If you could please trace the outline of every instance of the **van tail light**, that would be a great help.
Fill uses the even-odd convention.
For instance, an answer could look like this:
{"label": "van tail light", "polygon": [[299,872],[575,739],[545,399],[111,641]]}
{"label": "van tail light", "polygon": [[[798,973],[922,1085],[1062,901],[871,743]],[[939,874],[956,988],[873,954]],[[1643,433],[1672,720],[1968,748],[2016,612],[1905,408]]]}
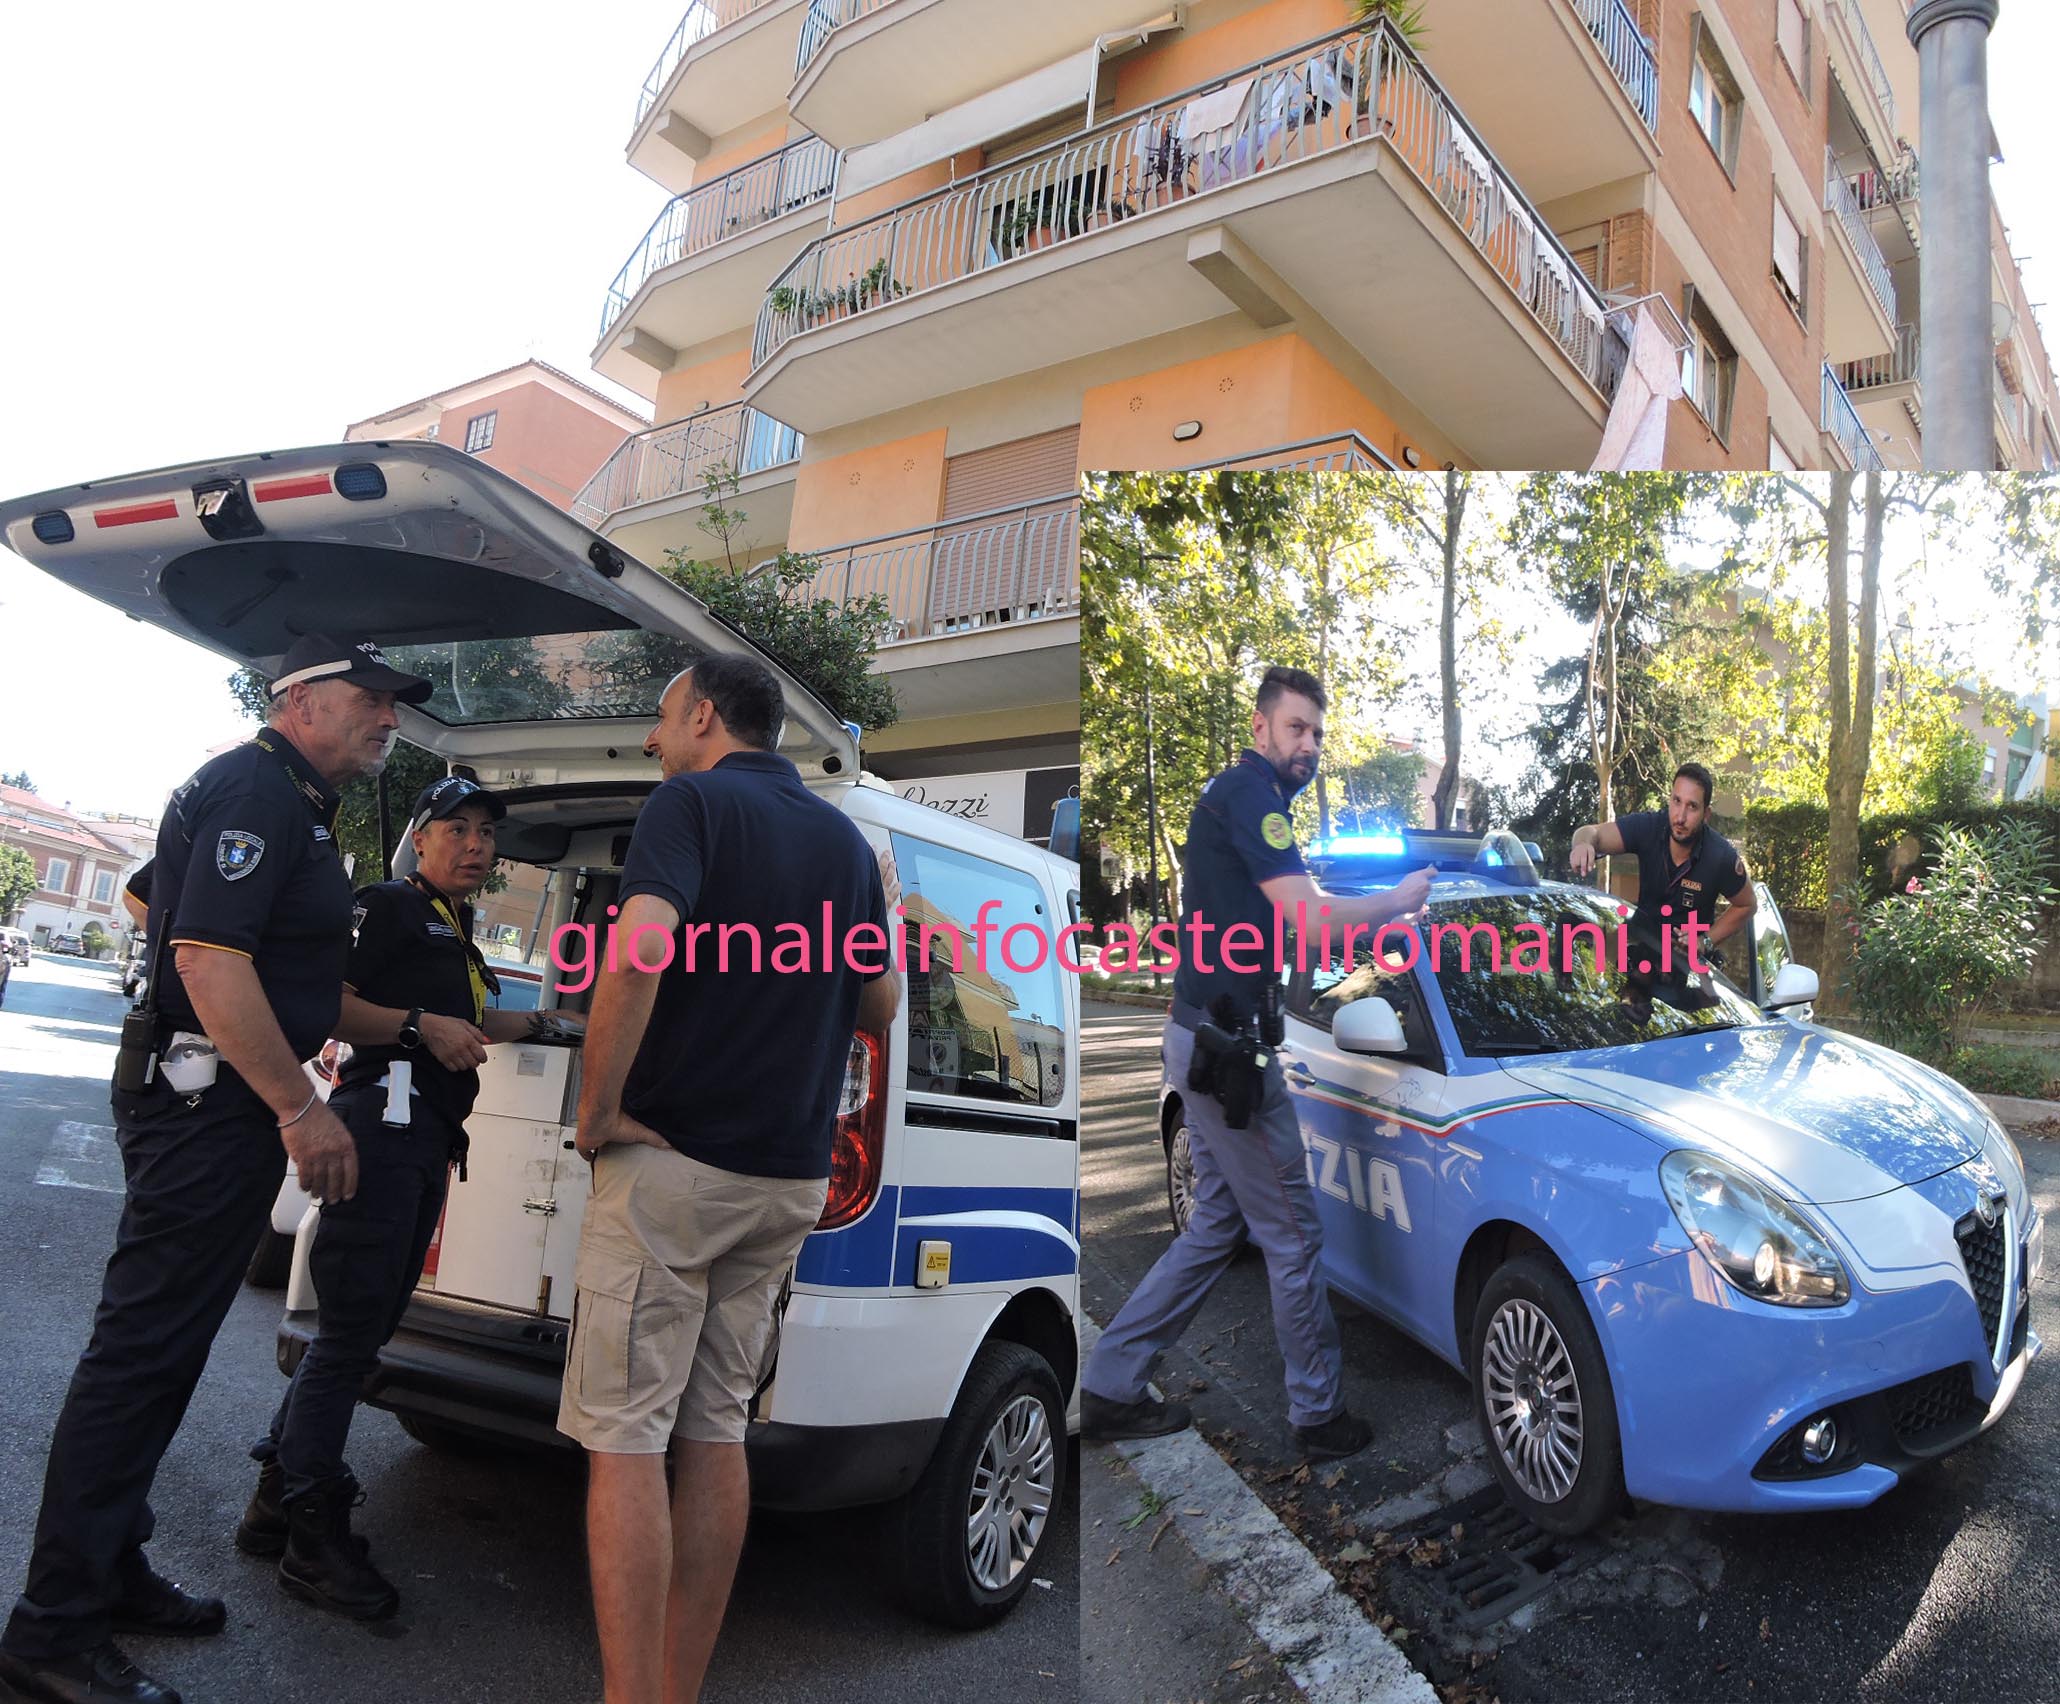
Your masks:
{"label": "van tail light", "polygon": [[833,1141],[827,1197],[817,1230],[832,1230],[857,1220],[868,1210],[878,1192],[883,1169],[886,1116],[886,1039],[860,1030],[851,1042]]}

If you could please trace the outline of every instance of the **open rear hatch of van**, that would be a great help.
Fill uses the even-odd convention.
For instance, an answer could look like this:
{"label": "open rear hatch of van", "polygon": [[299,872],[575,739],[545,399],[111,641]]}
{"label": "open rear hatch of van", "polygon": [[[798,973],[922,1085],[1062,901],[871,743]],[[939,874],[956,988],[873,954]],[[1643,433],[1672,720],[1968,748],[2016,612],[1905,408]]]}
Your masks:
{"label": "open rear hatch of van", "polygon": [[[444,444],[412,441],[350,444],[238,457],[80,485],[0,503],[0,535],[18,555],[99,601],[270,676],[294,638],[308,632],[374,638],[396,666],[429,677],[435,695],[420,708],[401,707],[403,738],[509,785],[601,780],[652,773],[640,750],[664,682],[702,655],[757,649],[698,600],[495,469]],[[812,693],[769,659],[788,699],[782,750],[807,776],[857,775],[853,733]]]}

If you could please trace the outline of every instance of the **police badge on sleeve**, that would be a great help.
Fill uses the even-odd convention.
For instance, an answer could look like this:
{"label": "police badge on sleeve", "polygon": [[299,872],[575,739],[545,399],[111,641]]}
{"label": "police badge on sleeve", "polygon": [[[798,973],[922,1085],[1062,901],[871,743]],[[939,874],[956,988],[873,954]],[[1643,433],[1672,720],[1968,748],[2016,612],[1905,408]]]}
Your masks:
{"label": "police badge on sleeve", "polygon": [[246,876],[256,869],[264,853],[265,843],[263,839],[246,831],[224,830],[219,837],[215,857],[218,871],[224,879],[233,882]]}

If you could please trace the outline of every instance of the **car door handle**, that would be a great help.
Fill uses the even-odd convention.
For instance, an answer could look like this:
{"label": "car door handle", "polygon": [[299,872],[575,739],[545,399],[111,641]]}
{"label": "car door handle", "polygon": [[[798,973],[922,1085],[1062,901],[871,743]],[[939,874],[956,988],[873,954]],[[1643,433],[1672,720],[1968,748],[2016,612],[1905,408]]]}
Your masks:
{"label": "car door handle", "polygon": [[1289,1083],[1297,1087],[1306,1088],[1313,1088],[1317,1080],[1313,1072],[1305,1065],[1295,1061],[1284,1068],[1284,1076]]}

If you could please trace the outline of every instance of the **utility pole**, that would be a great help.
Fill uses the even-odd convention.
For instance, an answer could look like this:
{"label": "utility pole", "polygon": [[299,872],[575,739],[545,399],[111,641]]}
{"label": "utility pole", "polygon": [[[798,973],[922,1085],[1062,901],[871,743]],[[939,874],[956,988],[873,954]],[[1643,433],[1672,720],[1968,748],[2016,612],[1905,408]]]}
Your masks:
{"label": "utility pole", "polygon": [[[1155,768],[1155,733],[1152,692],[1153,656],[1148,648],[1145,655],[1144,702],[1146,747],[1145,759],[1149,846],[1149,875],[1152,930],[1154,934],[1161,919],[1161,893],[1159,873],[1159,836]],[[1144,591],[1148,563],[1177,562],[1179,557],[1166,553],[1147,553],[1140,539],[1137,548],[1139,593]],[[1163,984],[1155,955],[1153,961],[1153,985],[1155,992]],[[1147,945],[1154,936],[1148,932]]]}
{"label": "utility pole", "polygon": [[1924,400],[1923,452],[1926,471],[1989,471],[1993,467],[1995,370],[1991,286],[1990,119],[1988,105],[1987,43],[1999,10],[1999,0],[1916,0],[1907,17],[1907,34],[1919,55],[1924,240],[1920,255],[1920,379]]}

